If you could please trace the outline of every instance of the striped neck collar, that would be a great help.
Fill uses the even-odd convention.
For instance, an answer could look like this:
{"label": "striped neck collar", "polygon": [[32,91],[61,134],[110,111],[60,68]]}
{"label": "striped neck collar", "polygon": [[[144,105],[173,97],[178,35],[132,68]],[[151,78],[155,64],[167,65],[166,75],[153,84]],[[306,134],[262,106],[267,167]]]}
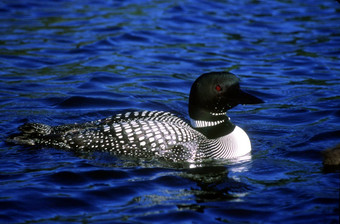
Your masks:
{"label": "striped neck collar", "polygon": [[217,126],[217,125],[221,124],[226,121],[226,119],[227,117],[230,122],[230,119],[226,114],[225,112],[221,113],[209,113],[217,120],[212,121],[202,120],[196,120],[192,118],[190,118],[190,121],[193,128],[201,128]]}
{"label": "striped neck collar", "polygon": [[193,128],[200,128],[216,126],[226,121],[224,120],[226,119],[214,121],[208,121],[198,120],[190,119],[191,124]]}
{"label": "striped neck collar", "polygon": [[207,137],[207,138],[212,139],[218,138],[229,134],[234,130],[235,126],[235,125],[230,122],[230,118],[226,116],[222,117],[220,117],[214,121],[200,120],[190,119],[192,127]]}

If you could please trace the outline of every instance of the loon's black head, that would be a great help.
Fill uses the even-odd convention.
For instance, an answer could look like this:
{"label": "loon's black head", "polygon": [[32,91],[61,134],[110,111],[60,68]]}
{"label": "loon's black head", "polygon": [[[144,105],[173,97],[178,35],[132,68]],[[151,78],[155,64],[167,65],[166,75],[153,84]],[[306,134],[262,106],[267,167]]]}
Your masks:
{"label": "loon's black head", "polygon": [[243,91],[240,89],[239,80],[234,74],[227,72],[213,72],[209,73],[206,73],[200,76],[193,84],[191,88],[189,100],[189,114],[191,119],[208,121],[212,121],[217,120],[224,116],[227,111],[232,108],[239,104],[256,104],[264,102],[260,99]]}

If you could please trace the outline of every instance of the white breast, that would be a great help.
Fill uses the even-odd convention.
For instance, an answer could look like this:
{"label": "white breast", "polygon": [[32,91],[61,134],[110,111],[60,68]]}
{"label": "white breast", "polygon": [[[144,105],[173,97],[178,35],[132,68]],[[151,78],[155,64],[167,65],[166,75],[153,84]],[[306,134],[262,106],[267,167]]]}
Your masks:
{"label": "white breast", "polygon": [[226,151],[225,152],[223,157],[226,158],[232,158],[239,157],[245,155],[251,151],[251,145],[250,140],[248,136],[244,130],[237,126],[236,126],[234,130],[234,131],[227,135],[219,138],[218,140],[224,145]]}
{"label": "white breast", "polygon": [[231,159],[243,156],[247,154],[251,151],[251,145],[250,140],[246,133],[240,127],[236,126],[234,130],[229,134],[225,136],[219,138],[213,139],[205,139],[200,145],[200,150],[203,154],[205,158],[226,159]]}

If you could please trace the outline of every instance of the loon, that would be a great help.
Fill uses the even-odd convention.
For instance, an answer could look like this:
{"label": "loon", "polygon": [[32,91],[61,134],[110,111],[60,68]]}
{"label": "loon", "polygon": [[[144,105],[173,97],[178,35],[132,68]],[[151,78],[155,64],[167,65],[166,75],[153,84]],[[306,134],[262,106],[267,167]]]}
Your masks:
{"label": "loon", "polygon": [[182,119],[169,112],[157,111],[139,111],[120,114],[103,119],[79,124],[71,124],[54,126],[38,123],[26,123],[19,127],[20,132],[9,137],[8,141],[16,144],[33,145],[87,152],[99,151],[108,152],[118,156],[126,156],[140,158],[156,158],[176,162],[190,162],[201,161],[205,159],[229,159],[238,157],[248,154],[251,150],[251,145],[248,135],[239,127],[232,123],[225,112],[239,104],[254,104],[263,103],[262,100],[240,89],[239,80],[235,75],[229,72],[210,72],[200,76],[192,85],[189,98],[189,113],[191,126]]}

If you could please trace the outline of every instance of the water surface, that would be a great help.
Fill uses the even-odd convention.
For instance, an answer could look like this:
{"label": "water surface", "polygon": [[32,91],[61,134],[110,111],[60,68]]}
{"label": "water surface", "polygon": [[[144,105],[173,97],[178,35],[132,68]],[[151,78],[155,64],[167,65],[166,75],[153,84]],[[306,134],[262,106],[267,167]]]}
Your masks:
{"label": "water surface", "polygon": [[[339,171],[323,169],[320,151],[340,143],[340,93],[340,4],[333,0],[307,1],[160,1],[5,1],[0,2],[0,139],[0,222],[5,223],[273,223],[339,223]],[[95,120],[127,110],[159,110],[170,111],[187,119],[188,94],[193,81],[203,72],[228,70],[239,76],[243,88],[264,100],[265,104],[249,106],[238,106],[228,113],[234,123],[246,130],[252,140],[253,150],[251,159],[206,164],[202,167],[192,168],[149,161],[116,158],[101,154],[81,155],[61,150],[9,145],[3,142],[7,136],[15,132],[18,126],[28,121],[54,125]]]}

